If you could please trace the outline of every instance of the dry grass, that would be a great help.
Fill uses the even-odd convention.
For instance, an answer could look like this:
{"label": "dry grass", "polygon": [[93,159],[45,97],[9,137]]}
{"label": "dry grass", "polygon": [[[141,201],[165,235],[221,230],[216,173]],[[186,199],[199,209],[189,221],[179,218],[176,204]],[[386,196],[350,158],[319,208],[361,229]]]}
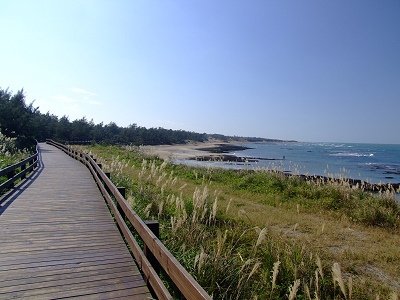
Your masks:
{"label": "dry grass", "polygon": [[[231,182],[224,181],[216,171],[171,166],[164,162],[144,157],[139,153],[116,147],[94,147],[90,149],[102,159],[103,166],[113,173],[113,180],[128,188],[130,202],[142,217],[159,219],[162,225],[162,238],[166,244],[185,266],[216,299],[275,299],[279,298],[320,299],[386,299],[400,292],[400,254],[398,250],[400,235],[397,227],[368,225],[346,214],[343,209],[330,207],[322,200],[320,205],[317,199],[310,204],[303,199],[292,197],[290,202],[285,198],[290,192],[284,187],[282,191],[271,196],[254,190],[233,188]],[[341,186],[336,193],[342,197],[339,202],[356,201],[356,197]]]}

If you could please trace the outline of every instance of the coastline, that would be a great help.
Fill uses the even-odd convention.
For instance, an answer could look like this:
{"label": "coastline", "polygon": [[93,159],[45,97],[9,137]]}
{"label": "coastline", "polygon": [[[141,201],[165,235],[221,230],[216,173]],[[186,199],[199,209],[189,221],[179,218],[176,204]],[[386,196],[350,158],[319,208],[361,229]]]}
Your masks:
{"label": "coastline", "polygon": [[[184,144],[148,146],[141,146],[140,148],[143,153],[153,156],[157,156],[162,159],[170,162],[186,160],[202,161],[237,162],[235,163],[252,162],[256,162],[260,160],[280,160],[285,159],[272,159],[256,157],[243,157],[236,154],[226,154],[233,151],[239,151],[252,148],[243,146],[244,142],[238,141],[232,141],[210,140],[205,142],[196,142]],[[271,170],[271,172],[280,173],[286,176],[296,176],[304,180],[316,182],[332,182],[340,184],[346,184],[351,188],[361,188],[366,191],[373,192],[383,192],[388,191],[400,193],[400,183],[371,183],[359,179],[347,178],[335,178],[322,175],[314,175],[294,174],[281,171]]]}
{"label": "coastline", "polygon": [[192,142],[185,144],[166,145],[144,146],[140,146],[140,150],[146,155],[155,156],[167,161],[182,160],[186,160],[195,159],[201,157],[205,160],[216,160],[221,157],[221,155],[228,152],[232,150],[241,151],[239,150],[249,149],[246,147],[240,146],[241,142],[234,141],[230,142],[223,141],[219,140],[211,140],[204,142]]}

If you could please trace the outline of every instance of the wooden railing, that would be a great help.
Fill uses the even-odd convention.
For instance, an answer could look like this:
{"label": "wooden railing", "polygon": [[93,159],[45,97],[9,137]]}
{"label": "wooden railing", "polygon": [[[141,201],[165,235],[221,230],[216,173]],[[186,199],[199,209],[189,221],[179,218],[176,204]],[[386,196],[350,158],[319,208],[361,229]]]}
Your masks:
{"label": "wooden railing", "polygon": [[36,147],[36,153],[20,162],[17,163],[0,170],[0,177],[7,177],[6,181],[0,184],[0,195],[4,191],[13,187],[18,180],[23,180],[26,178],[27,174],[31,172],[38,167],[39,163],[38,162],[38,152]]}
{"label": "wooden railing", "polygon": [[125,239],[129,245],[134,257],[148,284],[153,290],[158,299],[172,299],[172,296],[159,277],[155,269],[151,264],[126,224],[124,217],[131,223],[138,236],[142,239],[145,246],[151,253],[157,262],[163,269],[186,299],[212,299],[206,292],[168,250],[165,246],[149,228],[146,224],[136,213],[131,207],[119,190],[112,182],[97,163],[94,158],[87,154],[51,140],[47,140],[47,143],[60,149],[72,157],[82,162],[88,167],[94,178],[103,196],[108,204]]}

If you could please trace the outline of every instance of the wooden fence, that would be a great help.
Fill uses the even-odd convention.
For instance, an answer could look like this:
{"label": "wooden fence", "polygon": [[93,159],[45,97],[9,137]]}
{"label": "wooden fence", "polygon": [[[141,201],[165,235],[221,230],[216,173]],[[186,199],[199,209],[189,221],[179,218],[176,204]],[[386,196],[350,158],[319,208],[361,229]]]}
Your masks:
{"label": "wooden fence", "polygon": [[12,165],[0,170],[0,177],[6,177],[6,181],[0,184],[0,195],[4,191],[13,187],[18,180],[24,180],[28,174],[39,166],[38,157],[38,152],[36,147],[36,153],[31,156],[18,163]]}
{"label": "wooden fence", "polygon": [[165,246],[149,228],[146,224],[132,209],[118,188],[114,185],[110,179],[102,170],[100,165],[96,162],[94,158],[87,154],[51,140],[46,142],[60,149],[72,157],[80,161],[86,165],[92,174],[101,192],[114,216],[117,223],[125,239],[129,245],[134,257],[148,284],[153,290],[158,299],[172,299],[172,296],[161,280],[156,271],[157,267],[152,265],[125,222],[125,219],[129,220],[134,229],[145,245],[146,250],[150,251],[157,264],[162,267],[183,296],[187,299],[212,299],[206,292],[168,250]]}

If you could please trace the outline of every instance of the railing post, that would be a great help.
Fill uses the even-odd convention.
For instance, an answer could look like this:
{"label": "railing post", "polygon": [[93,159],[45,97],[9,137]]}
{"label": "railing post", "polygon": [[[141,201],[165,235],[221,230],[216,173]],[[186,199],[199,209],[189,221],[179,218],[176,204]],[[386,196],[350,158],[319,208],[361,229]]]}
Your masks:
{"label": "railing post", "polygon": [[33,160],[33,164],[34,164],[32,171],[33,171],[33,169],[37,168],[38,166],[38,157],[35,157]]}
{"label": "railing post", "polygon": [[[108,186],[102,178],[101,180],[107,192],[110,193],[110,191],[108,187]],[[109,172],[104,172],[105,176],[109,179],[111,178],[111,173]]]}
{"label": "railing post", "polygon": [[[8,180],[14,177],[15,173],[15,170],[11,170],[7,175],[7,178]],[[12,189],[15,185],[14,182],[15,181],[11,182],[10,186]]]}
{"label": "railing post", "polygon": [[[25,162],[22,166],[21,164],[21,172],[23,172],[26,168],[26,164]],[[21,177],[21,180],[26,179],[26,173],[23,173]]]}
{"label": "railing post", "polygon": [[[145,243],[143,251],[146,257],[156,272],[159,273],[161,268],[160,264],[159,263],[155,257],[151,252],[147,246]],[[155,220],[146,220],[145,223],[148,227],[154,234],[158,239],[160,237],[159,222]]]}
{"label": "railing post", "polygon": [[[118,210],[121,215],[122,216],[123,216],[125,222],[129,221],[128,220],[128,219],[119,203],[118,204],[118,200],[116,203],[117,207]],[[124,187],[117,187],[118,190],[124,199],[126,199],[126,188]]]}
{"label": "railing post", "polygon": [[28,163],[28,168],[30,168],[33,163],[34,159],[30,160],[26,163]]}
{"label": "railing post", "polygon": [[126,188],[124,187],[117,187],[118,191],[119,191],[125,200],[126,197]]}

